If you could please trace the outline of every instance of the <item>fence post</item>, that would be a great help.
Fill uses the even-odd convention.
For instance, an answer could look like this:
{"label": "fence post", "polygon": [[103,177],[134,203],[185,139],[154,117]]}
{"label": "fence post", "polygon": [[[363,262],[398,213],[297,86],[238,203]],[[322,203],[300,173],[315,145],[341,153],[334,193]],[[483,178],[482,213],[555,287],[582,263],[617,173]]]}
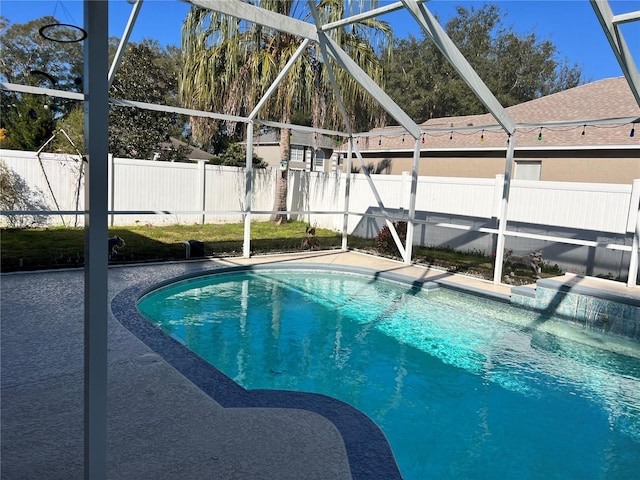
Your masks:
{"label": "fence post", "polygon": [[630,201],[628,224],[628,230],[633,232],[632,250],[631,251],[628,275],[627,286],[631,287],[635,286],[637,282],[638,264],[638,251],[640,247],[640,179],[635,179],[633,183]]}
{"label": "fence post", "polygon": [[206,171],[205,167],[206,163],[206,160],[198,160],[198,193],[197,197],[199,201],[198,209],[202,211],[201,215],[201,219],[200,223],[205,224],[206,199]]}

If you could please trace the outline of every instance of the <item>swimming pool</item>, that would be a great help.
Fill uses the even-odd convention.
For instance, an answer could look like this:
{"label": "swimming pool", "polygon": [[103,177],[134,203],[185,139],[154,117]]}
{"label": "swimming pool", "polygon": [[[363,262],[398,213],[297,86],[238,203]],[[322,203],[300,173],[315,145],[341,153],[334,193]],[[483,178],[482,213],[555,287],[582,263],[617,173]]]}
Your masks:
{"label": "swimming pool", "polygon": [[322,393],[341,399],[369,415],[385,431],[405,479],[440,478],[636,478],[640,458],[640,360],[583,345],[566,338],[574,334],[595,341],[603,341],[560,322],[503,304],[442,288],[422,289],[369,276],[313,270],[257,270],[206,276],[168,285],[143,296],[137,307],[153,323],[246,388],[292,390]]}

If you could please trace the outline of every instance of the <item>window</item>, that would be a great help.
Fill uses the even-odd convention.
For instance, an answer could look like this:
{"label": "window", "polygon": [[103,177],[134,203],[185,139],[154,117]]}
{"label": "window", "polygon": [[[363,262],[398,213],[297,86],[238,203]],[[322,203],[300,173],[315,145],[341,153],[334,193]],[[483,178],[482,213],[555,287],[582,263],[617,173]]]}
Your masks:
{"label": "window", "polygon": [[304,155],[304,148],[294,147],[292,145],[290,152],[290,158],[291,162],[297,162],[304,163],[305,160]]}
{"label": "window", "polygon": [[523,180],[540,180],[541,172],[541,161],[515,161],[515,170],[514,179]]}
{"label": "window", "polygon": [[324,167],[325,155],[323,150],[319,149],[315,151],[314,166],[314,171],[324,171]]}

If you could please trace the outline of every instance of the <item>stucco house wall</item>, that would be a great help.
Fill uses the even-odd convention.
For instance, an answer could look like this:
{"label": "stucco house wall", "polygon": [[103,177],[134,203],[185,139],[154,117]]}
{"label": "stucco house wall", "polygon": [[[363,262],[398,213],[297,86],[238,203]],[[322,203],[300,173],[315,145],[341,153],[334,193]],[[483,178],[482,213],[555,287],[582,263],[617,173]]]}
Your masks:
{"label": "stucco house wall", "polygon": [[[514,176],[518,178],[518,162],[539,163],[538,180],[617,183],[627,184],[640,177],[640,123],[633,123],[627,119],[640,120],[640,109],[624,77],[618,77],[598,81],[507,108],[507,111],[517,124],[528,126],[518,128],[512,140],[515,144],[515,161]],[[498,128],[491,114],[431,119],[421,125],[426,132],[421,139],[421,157],[418,174],[432,176],[490,178],[505,171],[508,136]],[[387,158],[392,160],[390,174],[398,174],[412,169],[414,140],[410,135],[398,133],[398,127],[389,126],[368,132],[368,136],[357,138],[357,147],[366,163],[377,163]],[[550,122],[574,122],[573,126],[553,126]],[[610,118],[610,123],[599,123]],[[358,165],[354,154],[353,163]]]}
{"label": "stucco house wall", "polygon": [[[291,137],[291,145],[292,153],[289,168],[295,170],[317,171],[319,170],[315,162],[315,157],[319,151],[324,157],[323,168],[319,171],[330,172],[334,171],[335,167],[332,162],[334,141],[323,135],[313,138],[311,134],[304,132],[299,132],[293,131]],[[281,168],[280,133],[276,131],[270,131],[265,133],[255,135],[253,141],[253,149],[255,154],[263,159],[270,167],[277,168]]]}

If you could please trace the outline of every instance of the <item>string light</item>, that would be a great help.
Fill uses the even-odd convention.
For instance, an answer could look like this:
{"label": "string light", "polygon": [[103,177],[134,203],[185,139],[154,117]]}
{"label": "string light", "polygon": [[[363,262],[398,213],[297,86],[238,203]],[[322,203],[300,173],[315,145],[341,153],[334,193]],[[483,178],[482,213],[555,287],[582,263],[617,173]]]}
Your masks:
{"label": "string light", "polygon": [[378,146],[379,146],[383,145],[382,144],[381,136],[379,137]]}
{"label": "string light", "polygon": [[484,142],[485,138],[484,140],[484,128],[481,133],[480,142]]}
{"label": "string light", "polygon": [[585,136],[586,125],[587,124],[583,125],[583,129],[581,135],[584,136]]}
{"label": "string light", "polygon": [[450,134],[449,140],[452,140],[453,135],[453,131],[451,131]]}
{"label": "string light", "polygon": [[542,141],[542,127],[540,127],[539,135],[538,135],[537,139],[538,141]]}
{"label": "string light", "polygon": [[629,137],[634,137],[635,135],[635,128],[634,124],[632,124],[632,128],[630,132]]}
{"label": "string light", "polygon": [[405,141],[405,134],[403,134],[402,138],[402,142],[404,145]]}
{"label": "string light", "polygon": [[425,142],[425,137],[423,132],[421,142],[423,145]]}

